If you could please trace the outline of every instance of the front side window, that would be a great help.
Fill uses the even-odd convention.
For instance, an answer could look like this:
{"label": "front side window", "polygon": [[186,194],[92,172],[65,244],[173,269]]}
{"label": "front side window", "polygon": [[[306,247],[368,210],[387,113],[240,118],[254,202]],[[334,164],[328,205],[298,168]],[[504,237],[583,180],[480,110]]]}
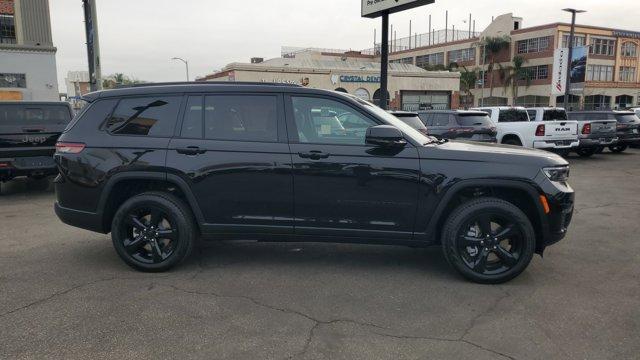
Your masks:
{"label": "front side window", "polygon": [[510,109],[506,110],[501,110],[499,116],[499,122],[525,122],[530,121],[528,114],[526,110]]}
{"label": "front side window", "polygon": [[125,98],[120,101],[113,114],[102,127],[110,133],[116,135],[130,135],[141,136],[168,137],[172,135],[174,130],[182,98],[175,96],[161,97]]}
{"label": "front side window", "polygon": [[349,145],[365,145],[366,130],[370,127],[378,125],[371,119],[363,115],[353,108],[340,102],[323,98],[305,97],[292,97],[293,110],[300,143],[340,144]]}
{"label": "front side window", "polygon": [[278,125],[277,96],[271,95],[214,95],[205,97],[204,112],[204,135],[207,140],[225,140],[267,142],[278,142]]}
{"label": "front side window", "polygon": [[188,96],[181,132],[181,137],[186,138],[199,139],[203,138],[204,128],[203,124],[204,116],[203,106],[204,98],[203,96]]}

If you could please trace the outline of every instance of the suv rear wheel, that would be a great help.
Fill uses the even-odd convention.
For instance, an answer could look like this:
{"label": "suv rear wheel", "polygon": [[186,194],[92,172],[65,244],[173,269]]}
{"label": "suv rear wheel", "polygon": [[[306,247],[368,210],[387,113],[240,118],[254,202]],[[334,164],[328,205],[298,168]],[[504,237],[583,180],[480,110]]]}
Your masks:
{"label": "suv rear wheel", "polygon": [[506,282],[514,278],[524,271],[530,262],[535,251],[535,233],[530,221],[522,211],[511,203],[495,198],[482,198],[465,203],[454,210],[447,220],[442,237],[442,244],[445,258],[458,272],[471,281],[488,284],[494,284]]}
{"label": "suv rear wheel", "polygon": [[597,149],[595,148],[581,148],[575,151],[581,157],[585,157],[585,158],[593,156],[597,151]]}
{"label": "suv rear wheel", "polygon": [[609,150],[614,153],[621,153],[628,149],[628,145],[614,145],[609,147]]}
{"label": "suv rear wheel", "polygon": [[190,253],[196,240],[197,233],[192,214],[182,200],[170,194],[161,192],[150,192],[138,195],[126,201],[117,211],[112,222],[112,241],[117,252],[124,262],[135,269],[147,272],[161,272],[169,269],[183,261]]}

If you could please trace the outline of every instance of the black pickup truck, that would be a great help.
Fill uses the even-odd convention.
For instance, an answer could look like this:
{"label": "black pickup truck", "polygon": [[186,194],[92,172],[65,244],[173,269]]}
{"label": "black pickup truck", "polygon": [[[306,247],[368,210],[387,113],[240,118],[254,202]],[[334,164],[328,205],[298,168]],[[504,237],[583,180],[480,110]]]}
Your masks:
{"label": "black pickup truck", "polygon": [[53,159],[55,151],[55,145],[59,137],[74,115],[69,103],[57,102],[21,102],[0,102],[0,182],[5,182],[20,176],[26,176],[37,179],[57,174],[57,169]]}

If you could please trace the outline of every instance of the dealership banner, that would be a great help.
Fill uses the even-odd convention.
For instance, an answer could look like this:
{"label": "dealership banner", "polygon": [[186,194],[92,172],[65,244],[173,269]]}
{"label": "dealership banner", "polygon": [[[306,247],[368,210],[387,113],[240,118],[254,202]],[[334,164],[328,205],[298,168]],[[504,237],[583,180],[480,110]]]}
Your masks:
{"label": "dealership banner", "polygon": [[560,48],[555,50],[554,55],[552,85],[551,93],[556,96],[565,94],[566,86],[566,81],[569,61],[568,60],[568,56],[569,48]]}
{"label": "dealership banner", "polygon": [[580,47],[574,47],[572,52],[571,67],[571,80],[570,93],[575,94],[581,94],[584,90],[586,78],[587,59],[589,47],[585,46]]}

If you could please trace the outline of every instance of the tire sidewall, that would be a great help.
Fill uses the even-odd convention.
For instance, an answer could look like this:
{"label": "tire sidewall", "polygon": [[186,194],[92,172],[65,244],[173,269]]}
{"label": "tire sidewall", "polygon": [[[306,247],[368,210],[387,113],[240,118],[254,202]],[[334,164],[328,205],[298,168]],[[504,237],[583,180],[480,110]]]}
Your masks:
{"label": "tire sidewall", "polygon": [[[116,251],[122,260],[130,266],[138,270],[149,272],[160,272],[165,271],[181,263],[189,254],[195,240],[194,226],[189,214],[180,200],[168,194],[161,194],[149,193],[136,196],[126,201],[118,210],[113,218],[111,235],[113,244]],[[126,217],[134,208],[148,206],[158,207],[163,210],[171,220],[173,226],[177,227],[178,237],[178,245],[173,254],[166,260],[158,264],[148,264],[137,261],[127,253],[124,247],[123,241],[125,222]]]}
{"label": "tire sidewall", "polygon": [[[524,271],[531,261],[535,252],[536,242],[535,232],[530,221],[524,213],[517,207],[505,201],[498,199],[485,198],[487,199],[474,200],[460,206],[452,213],[445,224],[442,239],[442,246],[445,257],[450,264],[460,273],[466,278],[478,283],[491,284],[496,284],[506,282],[516,277]],[[510,219],[520,227],[523,237],[523,246],[519,261],[514,267],[503,273],[496,275],[487,275],[476,273],[463,262],[457,248],[457,235],[461,227],[471,219],[479,214],[488,212],[498,214]]]}

